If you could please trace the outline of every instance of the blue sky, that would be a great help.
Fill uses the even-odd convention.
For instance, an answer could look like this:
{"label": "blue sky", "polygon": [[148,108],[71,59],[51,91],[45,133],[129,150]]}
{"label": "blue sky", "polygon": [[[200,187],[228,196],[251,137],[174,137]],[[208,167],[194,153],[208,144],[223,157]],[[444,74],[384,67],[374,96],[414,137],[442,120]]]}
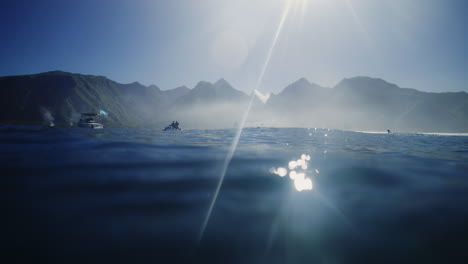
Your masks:
{"label": "blue sky", "polygon": [[223,77],[237,88],[248,92],[255,88],[268,92],[277,92],[302,76],[320,85],[332,87],[343,78],[358,76],[379,77],[401,86],[427,91],[468,91],[468,0],[290,0],[290,7],[259,88],[256,85],[286,6],[289,0],[172,0],[168,1],[131,0],[76,0],[10,1],[2,1],[0,12],[0,76],[36,73],[53,70],[60,70],[86,74],[103,75],[122,83],[137,81],[146,85],[155,84],[165,90],[184,85],[192,88],[199,80],[214,81]]}

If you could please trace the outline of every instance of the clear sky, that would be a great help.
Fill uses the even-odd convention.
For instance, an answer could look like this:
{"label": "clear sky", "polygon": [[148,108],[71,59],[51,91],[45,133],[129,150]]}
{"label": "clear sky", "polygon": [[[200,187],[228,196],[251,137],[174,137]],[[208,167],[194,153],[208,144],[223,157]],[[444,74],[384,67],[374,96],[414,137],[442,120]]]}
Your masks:
{"label": "clear sky", "polygon": [[192,88],[199,80],[214,81],[223,77],[237,88],[247,92],[254,89],[288,2],[290,7],[268,64],[260,89],[269,92],[277,92],[302,76],[320,85],[332,87],[343,78],[357,76],[379,77],[401,86],[427,91],[468,91],[468,1],[462,0],[152,0],[42,0],[38,1],[4,0],[0,8],[0,76],[36,73],[53,70],[60,70],[86,74],[103,75],[122,83],[137,81],[146,85],[155,84],[165,90],[184,85]]}

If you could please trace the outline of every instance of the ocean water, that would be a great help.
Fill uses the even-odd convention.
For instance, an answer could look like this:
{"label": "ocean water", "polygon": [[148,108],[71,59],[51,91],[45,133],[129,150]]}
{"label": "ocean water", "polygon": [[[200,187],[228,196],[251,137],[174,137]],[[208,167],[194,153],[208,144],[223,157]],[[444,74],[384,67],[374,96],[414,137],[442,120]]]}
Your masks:
{"label": "ocean water", "polygon": [[[380,134],[309,128],[245,128],[202,236],[200,232],[222,172],[223,164],[235,134],[234,130],[189,130],[168,132],[149,130],[115,129],[92,130],[77,128],[54,128],[34,126],[0,125],[0,148],[2,211],[2,255],[12,257],[18,261],[57,263],[350,263],[458,263],[466,261],[468,249],[468,136],[409,134]],[[283,167],[289,172],[288,163],[301,158],[302,154],[310,156],[306,168],[300,170],[312,183],[312,190],[298,191],[289,176],[281,177],[269,171]]]}

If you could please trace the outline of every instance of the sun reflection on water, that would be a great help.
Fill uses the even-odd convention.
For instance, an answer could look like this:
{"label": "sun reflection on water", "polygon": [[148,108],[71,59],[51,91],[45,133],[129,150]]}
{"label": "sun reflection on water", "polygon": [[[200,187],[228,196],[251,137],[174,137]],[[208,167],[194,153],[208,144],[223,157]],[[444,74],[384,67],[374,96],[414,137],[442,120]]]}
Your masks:
{"label": "sun reflection on water", "polygon": [[[296,160],[292,160],[288,163],[289,173],[289,178],[294,182],[294,186],[297,191],[309,190],[313,190],[313,184],[311,178],[307,177],[305,171],[308,167],[308,162],[310,159],[310,155],[302,154],[300,159]],[[277,168],[271,168],[270,171],[273,174],[279,175],[281,178],[288,174],[288,170],[282,166]],[[318,175],[318,171],[316,168],[315,171]]]}

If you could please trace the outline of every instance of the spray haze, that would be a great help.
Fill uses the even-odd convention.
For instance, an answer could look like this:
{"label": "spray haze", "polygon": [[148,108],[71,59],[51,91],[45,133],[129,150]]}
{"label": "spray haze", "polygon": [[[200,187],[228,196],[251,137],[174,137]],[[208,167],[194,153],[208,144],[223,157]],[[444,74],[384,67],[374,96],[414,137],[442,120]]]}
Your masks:
{"label": "spray haze", "polygon": [[[389,128],[396,131],[455,131],[460,132],[467,131],[468,127],[464,121],[468,119],[468,93],[426,93],[411,89],[402,88],[381,79],[366,77],[344,79],[332,88],[323,87],[303,79],[296,81],[277,94],[266,95],[254,89],[252,98],[241,92],[227,95],[223,93],[223,89],[215,89],[210,93],[200,93],[193,91],[185,96],[182,100],[178,100],[168,112],[169,119],[176,119],[180,121],[184,128],[197,128],[201,129],[222,128],[233,128],[235,123],[241,125],[244,111],[250,109],[244,125],[250,127],[266,126],[271,127],[310,127],[331,128],[347,130],[385,131]],[[453,111],[458,114],[452,116]]]}
{"label": "spray haze", "polygon": [[40,107],[40,110],[43,120],[46,124],[47,125],[53,127],[51,126],[55,126],[54,120],[56,120],[51,112],[51,111],[44,107]]}

